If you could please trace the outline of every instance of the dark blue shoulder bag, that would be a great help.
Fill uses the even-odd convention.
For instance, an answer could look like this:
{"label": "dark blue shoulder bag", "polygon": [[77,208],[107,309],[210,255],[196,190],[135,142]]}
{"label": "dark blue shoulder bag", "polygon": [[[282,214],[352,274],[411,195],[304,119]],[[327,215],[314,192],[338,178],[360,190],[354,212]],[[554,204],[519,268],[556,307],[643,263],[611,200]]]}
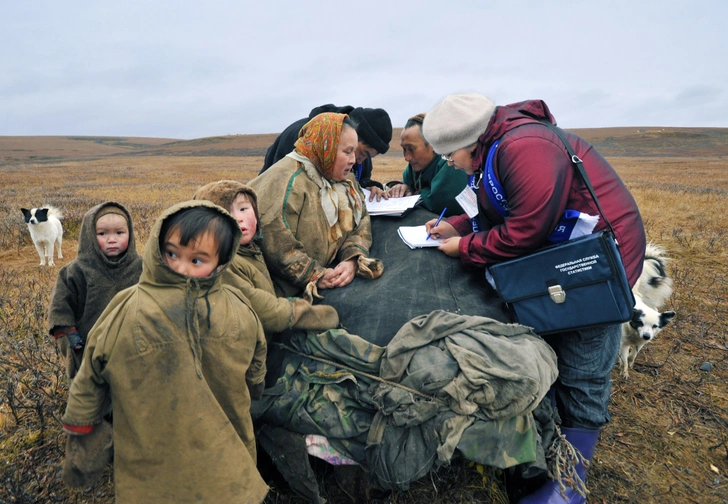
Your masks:
{"label": "dark blue shoulder bag", "polygon": [[[514,321],[534,328],[535,333],[546,334],[626,322],[631,319],[635,302],[618,248],[613,228],[603,212],[582,162],[560,129],[547,121],[541,120],[543,124],[551,128],[563,142],[571,158],[571,162],[584,181],[608,229],[570,240],[562,231],[574,217],[568,211],[548,240],[556,243],[525,256],[493,265],[489,269],[496,289],[508,307]],[[495,150],[492,146],[485,164],[490,191],[486,191],[496,209],[504,216],[508,215],[507,200],[505,193],[492,172],[492,163]]]}

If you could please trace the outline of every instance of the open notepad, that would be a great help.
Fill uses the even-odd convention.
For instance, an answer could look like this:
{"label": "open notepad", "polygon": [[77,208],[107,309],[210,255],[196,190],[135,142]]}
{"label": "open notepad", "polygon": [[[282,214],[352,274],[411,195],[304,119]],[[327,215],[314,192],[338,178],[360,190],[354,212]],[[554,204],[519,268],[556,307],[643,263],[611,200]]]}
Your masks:
{"label": "open notepad", "polygon": [[418,195],[396,198],[385,199],[369,201],[370,193],[368,189],[362,188],[366,199],[366,206],[368,213],[372,216],[380,215],[395,216],[401,216],[407,211],[415,207],[420,200],[420,196]]}
{"label": "open notepad", "polygon": [[399,236],[411,249],[427,247],[436,247],[440,245],[440,241],[434,238],[427,239],[427,233],[425,224],[420,226],[400,226],[398,229]]}

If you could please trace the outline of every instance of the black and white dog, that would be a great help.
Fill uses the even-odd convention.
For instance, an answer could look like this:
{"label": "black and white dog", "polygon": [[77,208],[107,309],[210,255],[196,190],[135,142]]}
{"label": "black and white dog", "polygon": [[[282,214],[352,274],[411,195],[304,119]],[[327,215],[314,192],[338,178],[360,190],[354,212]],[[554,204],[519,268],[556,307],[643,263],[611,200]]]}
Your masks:
{"label": "black and white dog", "polygon": [[658,312],[672,292],[672,280],[667,275],[665,267],[669,259],[665,255],[665,250],[655,244],[648,244],[646,250],[643,271],[633,289],[636,302],[632,319],[622,325],[622,334],[619,358],[622,368],[622,376],[628,379],[628,370],[633,364],[636,356],[645,344],[652,340],[677,314],[673,311]]}
{"label": "black and white dog", "polygon": [[62,258],[62,240],[63,230],[60,220],[62,217],[62,212],[54,207],[46,205],[40,208],[22,209],[32,240],[40,257],[40,265],[54,266],[54,246],[57,246],[57,255],[59,259]]}

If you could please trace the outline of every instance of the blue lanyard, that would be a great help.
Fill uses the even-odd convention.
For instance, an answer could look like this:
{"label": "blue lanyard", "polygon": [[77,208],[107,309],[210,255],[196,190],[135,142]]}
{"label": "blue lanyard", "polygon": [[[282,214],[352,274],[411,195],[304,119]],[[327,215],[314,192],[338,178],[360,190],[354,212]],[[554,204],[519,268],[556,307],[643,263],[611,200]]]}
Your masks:
{"label": "blue lanyard", "polygon": [[357,163],[359,164],[354,165],[355,175],[357,182],[360,182],[363,170],[363,166],[362,163]]}
{"label": "blue lanyard", "polygon": [[[488,189],[486,192],[491,202],[498,212],[504,217],[508,215],[508,211],[507,200],[504,189],[495,176],[493,168],[493,160],[500,140],[496,140],[490,148],[487,154],[485,171],[487,179]],[[476,216],[470,219],[473,232],[477,232],[481,230],[479,221]],[[478,187],[475,181],[475,175],[470,175],[468,185],[476,194],[476,200]]]}
{"label": "blue lanyard", "polygon": [[497,148],[499,144],[500,140],[498,140],[493,143],[488,152],[485,170],[487,178],[488,190],[486,191],[490,200],[494,207],[503,218],[509,215],[507,198],[504,190],[502,186],[495,175],[493,167],[493,162]]}

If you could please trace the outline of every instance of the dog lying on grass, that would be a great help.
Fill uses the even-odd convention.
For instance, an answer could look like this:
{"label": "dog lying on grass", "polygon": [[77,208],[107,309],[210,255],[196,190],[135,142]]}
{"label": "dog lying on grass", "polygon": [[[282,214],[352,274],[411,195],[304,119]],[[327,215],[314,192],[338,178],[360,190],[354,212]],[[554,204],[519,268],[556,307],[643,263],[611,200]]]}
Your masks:
{"label": "dog lying on grass", "polygon": [[622,325],[622,333],[619,359],[622,369],[623,378],[628,378],[628,369],[632,366],[637,355],[645,344],[652,340],[677,314],[673,311],[658,312],[672,292],[672,281],[667,275],[665,267],[669,260],[665,255],[664,249],[653,244],[648,244],[646,248],[643,271],[632,290],[636,301],[632,319]]}

